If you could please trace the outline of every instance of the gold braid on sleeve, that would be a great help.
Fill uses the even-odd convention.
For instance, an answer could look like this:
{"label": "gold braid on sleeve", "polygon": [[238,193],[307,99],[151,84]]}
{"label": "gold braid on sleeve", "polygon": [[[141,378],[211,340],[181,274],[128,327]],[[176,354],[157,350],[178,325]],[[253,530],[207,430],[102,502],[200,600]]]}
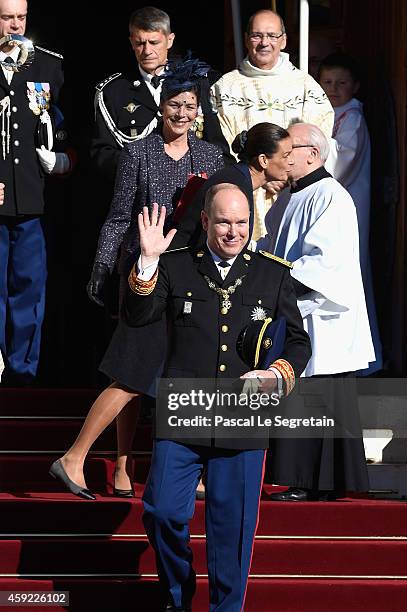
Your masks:
{"label": "gold braid on sleeve", "polygon": [[291,392],[295,385],[295,374],[293,368],[289,362],[284,359],[278,359],[270,365],[270,368],[274,368],[279,371],[285,383],[285,395],[287,395]]}
{"label": "gold braid on sleeve", "polygon": [[129,286],[132,292],[138,295],[148,295],[152,293],[154,289],[157,282],[158,274],[158,267],[153,276],[149,281],[145,281],[137,277],[137,273],[134,264],[130,273],[128,279]]}

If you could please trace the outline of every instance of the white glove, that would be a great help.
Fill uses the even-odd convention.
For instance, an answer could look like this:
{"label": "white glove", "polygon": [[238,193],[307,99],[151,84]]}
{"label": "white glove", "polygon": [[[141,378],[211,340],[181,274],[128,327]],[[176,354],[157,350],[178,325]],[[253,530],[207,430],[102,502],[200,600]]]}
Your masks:
{"label": "white glove", "polygon": [[1,352],[0,350],[0,380],[1,382],[1,377],[4,370],[4,363]]}
{"label": "white glove", "polygon": [[69,157],[66,153],[57,153],[50,151],[42,144],[41,148],[36,148],[36,150],[39,160],[44,171],[48,174],[63,174],[67,173],[70,169],[71,165]]}

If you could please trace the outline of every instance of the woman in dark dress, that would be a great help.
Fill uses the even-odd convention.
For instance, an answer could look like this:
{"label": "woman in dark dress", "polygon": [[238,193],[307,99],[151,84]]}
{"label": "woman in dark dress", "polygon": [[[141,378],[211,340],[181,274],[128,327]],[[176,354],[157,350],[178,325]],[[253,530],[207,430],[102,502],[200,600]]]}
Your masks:
{"label": "woman in dark dress", "polygon": [[[211,175],[223,165],[222,153],[219,148],[197,138],[190,130],[198,114],[199,94],[196,84],[209,67],[195,59],[168,68],[164,74],[160,108],[163,122],[149,136],[126,146],[122,153],[116,177],[115,190],[109,215],[101,231],[94,266],[107,266],[111,273],[116,263],[119,246],[121,251],[119,267],[121,278],[122,293],[139,244],[137,218],[144,205],[151,209],[155,201],[166,207],[169,225],[179,197],[191,173]],[[142,394],[154,394],[154,386],[165,354],[166,324],[162,321],[144,327],[130,328],[121,320],[101,365],[101,370],[114,381],[95,401],[76,440],[68,452],[51,466],[50,474],[61,480],[71,492],[87,499],[95,499],[95,495],[87,489],[83,472],[84,461],[91,446],[104,429],[117,417],[118,450],[114,483],[115,494],[124,497],[132,496],[131,446],[139,414],[128,403]]]}

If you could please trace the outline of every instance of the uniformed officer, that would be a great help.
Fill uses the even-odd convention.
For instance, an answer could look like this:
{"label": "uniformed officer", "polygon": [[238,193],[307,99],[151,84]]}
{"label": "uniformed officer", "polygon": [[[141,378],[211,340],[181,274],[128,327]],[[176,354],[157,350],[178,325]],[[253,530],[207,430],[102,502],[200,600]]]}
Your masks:
{"label": "uniformed officer", "polygon": [[[185,249],[164,253],[176,231],[172,230],[163,238],[164,211],[155,205],[150,222],[147,207],[139,217],[141,256],[130,274],[124,312],[129,324],[138,326],[158,319],[166,311],[169,328],[169,345],[164,377],[191,378],[260,377],[267,380],[263,384],[273,387],[278,375],[288,391],[292,387],[294,377],[302,372],[310,356],[309,338],[304,331],[287,265],[264,255],[248,252],[246,247],[249,236],[249,205],[246,195],[235,185],[225,183],[211,187],[207,194],[201,220],[207,233],[207,245],[197,250]],[[143,519],[149,539],[156,552],[160,577],[169,589],[169,610],[189,610],[194,589],[194,574],[191,563],[192,555],[188,547],[188,523],[193,514],[195,490],[204,464],[207,470],[206,491],[206,536],[211,610],[236,611],[243,608],[258,513],[266,442],[257,440],[245,441],[237,432],[236,439],[209,439],[198,446],[166,439],[155,439],[151,470],[143,498],[145,511]],[[252,319],[261,314],[266,318],[284,316],[287,324],[286,342],[280,358],[271,364],[271,370],[249,372],[238,354],[236,342],[240,332]]]}
{"label": "uniformed officer", "polygon": [[[4,185],[4,200],[0,208],[0,348],[4,357],[6,369],[4,379],[7,384],[29,384],[36,375],[39,357],[41,328],[44,312],[46,273],[46,258],[44,237],[40,218],[44,210],[44,178],[46,174],[64,173],[70,169],[70,160],[64,152],[56,153],[38,139],[42,123],[48,121],[48,111],[57,98],[63,82],[61,55],[36,46],[33,63],[24,71],[15,72],[6,68],[7,64],[13,65],[21,56],[21,47],[8,45],[0,49],[0,60],[6,63],[0,68],[0,107],[2,126],[2,140],[0,144],[0,177]],[[26,26],[27,0],[0,0],[0,37],[10,34],[24,35]]]}
{"label": "uniformed officer", "polygon": [[[150,6],[133,11],[129,21],[129,39],[137,61],[131,72],[117,72],[100,82],[96,87],[95,105],[96,117],[96,126],[91,148],[91,156],[96,166],[104,176],[114,179],[120,152],[125,144],[144,137],[151,133],[157,124],[162,83],[157,77],[162,73],[175,37],[171,31],[170,18],[166,12]],[[224,143],[225,152],[228,148],[222,134],[215,114],[211,111],[209,103],[209,86],[221,75],[210,69],[206,77],[202,78],[199,84],[201,95],[201,112],[194,125],[194,131],[197,136],[215,144]]]}

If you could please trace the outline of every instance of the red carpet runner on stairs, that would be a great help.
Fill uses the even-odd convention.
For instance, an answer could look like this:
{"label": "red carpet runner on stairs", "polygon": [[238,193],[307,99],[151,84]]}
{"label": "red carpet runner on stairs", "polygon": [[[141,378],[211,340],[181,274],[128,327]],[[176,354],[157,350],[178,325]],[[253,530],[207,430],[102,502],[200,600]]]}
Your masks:
{"label": "red carpet runner on stairs", "polygon": [[[48,477],[49,464],[72,442],[96,392],[84,390],[38,390],[22,391],[0,390],[0,591],[70,591],[70,608],[55,606],[18,607],[19,610],[61,610],[99,612],[135,612],[160,610],[161,594],[158,587],[154,556],[145,536],[141,519],[142,507],[140,497],[148,469],[150,444],[147,424],[140,428],[135,444],[136,484],[137,497],[133,500],[121,500],[110,496],[113,465],[114,431],[107,431],[90,456],[86,471],[88,486],[99,494],[96,502],[83,501],[68,493],[55,481]],[[347,499],[339,502],[279,503],[262,501],[259,528],[257,534],[245,609],[249,612],[405,612],[407,605],[407,502],[364,499]],[[193,612],[208,610],[204,524],[204,502],[197,502],[195,516],[191,524],[191,540],[198,580]]]}

